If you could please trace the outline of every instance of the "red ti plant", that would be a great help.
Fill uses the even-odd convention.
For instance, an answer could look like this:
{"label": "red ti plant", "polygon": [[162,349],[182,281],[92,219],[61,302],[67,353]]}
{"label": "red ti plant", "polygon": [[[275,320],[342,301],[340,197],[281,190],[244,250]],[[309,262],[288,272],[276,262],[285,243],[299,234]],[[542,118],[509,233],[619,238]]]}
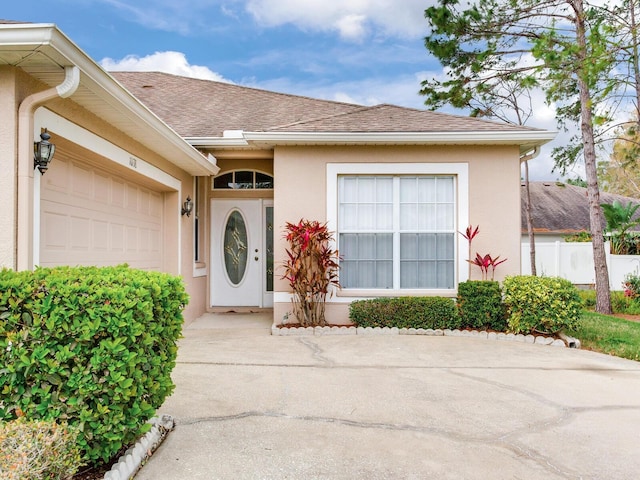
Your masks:
{"label": "red ti plant", "polygon": [[474,228],[476,229],[473,229],[473,225],[470,225],[466,228],[465,233],[460,232],[460,233],[464,238],[468,240],[469,244],[469,248],[471,245],[471,243],[473,239],[479,232],[479,225]]}
{"label": "red ti plant", "polygon": [[469,225],[464,232],[458,232],[469,242],[469,259],[467,260],[470,264],[478,266],[481,270],[482,280],[487,280],[488,278],[489,270],[491,273],[491,279],[493,282],[494,278],[495,268],[506,261],[507,259],[499,260],[500,256],[492,257],[489,253],[483,256],[476,252],[476,257],[471,260],[471,244],[473,239],[479,232],[479,225],[473,228],[473,225]]}
{"label": "red ti plant", "polygon": [[491,269],[491,279],[493,282],[494,276],[495,268],[502,263],[504,263],[507,259],[499,260],[499,255],[494,258],[489,254],[483,256],[476,252],[476,257],[472,260],[466,260],[470,263],[479,267],[481,271],[482,275],[482,280],[488,280],[488,274]]}
{"label": "red ti plant", "polygon": [[338,252],[331,248],[333,237],[326,225],[318,222],[301,219],[297,224],[287,223],[284,236],[289,246],[286,250],[288,258],[283,264],[285,272],[282,278],[288,280],[290,286],[293,291],[293,309],[298,322],[303,326],[322,326],[326,325],[325,314],[325,302],[332,286],[339,288],[338,273]]}

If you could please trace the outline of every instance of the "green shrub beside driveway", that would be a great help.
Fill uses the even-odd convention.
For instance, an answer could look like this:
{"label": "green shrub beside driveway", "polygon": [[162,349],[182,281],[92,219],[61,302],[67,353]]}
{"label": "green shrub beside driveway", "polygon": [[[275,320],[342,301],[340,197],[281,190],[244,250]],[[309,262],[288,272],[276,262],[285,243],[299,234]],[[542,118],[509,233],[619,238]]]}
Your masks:
{"label": "green shrub beside driveway", "polygon": [[26,418],[62,421],[79,430],[78,443],[85,463],[96,463],[109,460],[144,431],[147,422],[174,388],[170,375],[175,363],[183,320],[182,311],[188,299],[181,279],[167,274],[135,270],[120,266],[103,268],[91,267],[39,269],[32,272],[0,271],[0,421],[13,421],[21,410]]}

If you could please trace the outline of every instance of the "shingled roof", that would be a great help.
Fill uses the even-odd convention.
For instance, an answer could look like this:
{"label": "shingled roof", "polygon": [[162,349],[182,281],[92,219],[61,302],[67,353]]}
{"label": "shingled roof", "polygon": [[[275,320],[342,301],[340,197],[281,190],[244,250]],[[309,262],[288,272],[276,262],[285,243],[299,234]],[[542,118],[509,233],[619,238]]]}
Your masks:
{"label": "shingled roof", "polygon": [[110,72],[120,83],[175,130],[184,137],[205,137],[222,136],[225,130],[266,131],[277,125],[284,125],[315,118],[331,116],[341,113],[358,110],[359,106],[351,104],[321,100],[272,92],[215,81],[191,78],[156,72]]}
{"label": "shingled roof", "polygon": [[267,91],[214,81],[197,79],[156,72],[111,72],[117,80],[183,137],[222,137],[224,130],[239,130],[255,132],[339,132],[371,133],[380,132],[533,132],[542,130],[482,120],[465,116],[452,115],[391,105],[364,106]]}
{"label": "shingled roof", "polygon": [[[530,182],[530,189],[532,220],[534,228],[534,233],[543,234],[572,234],[590,230],[589,208],[586,188],[580,187],[559,182]],[[617,199],[623,206],[631,202],[635,204],[640,203],[639,199],[632,198],[605,192],[601,192],[601,203],[613,204]],[[525,194],[525,187],[523,183],[521,194],[521,225],[523,234],[527,232],[524,198]],[[607,224],[603,218],[603,229]]]}

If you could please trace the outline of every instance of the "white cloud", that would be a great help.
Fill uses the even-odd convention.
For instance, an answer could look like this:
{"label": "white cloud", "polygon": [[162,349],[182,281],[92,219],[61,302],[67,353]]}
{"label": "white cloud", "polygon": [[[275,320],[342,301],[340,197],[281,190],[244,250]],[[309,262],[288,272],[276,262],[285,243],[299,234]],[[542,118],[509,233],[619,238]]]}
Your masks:
{"label": "white cloud", "polygon": [[190,65],[184,53],[172,51],[156,52],[156,53],[142,57],[134,55],[128,55],[122,59],[116,60],[109,58],[105,58],[100,61],[101,66],[108,71],[156,71],[174,74],[188,77],[232,83],[219,74],[210,70],[207,66]]}
{"label": "white cloud", "polygon": [[340,36],[345,39],[350,39],[356,41],[360,41],[365,37],[367,32],[366,21],[366,16],[353,14],[354,15],[349,15],[339,18],[336,22],[336,27],[340,33]]}
{"label": "white cloud", "polygon": [[[177,32],[184,35],[189,32],[189,18],[176,10],[176,3],[170,2],[165,5],[159,5],[156,1],[151,5],[144,5],[144,2],[132,6],[130,2],[119,0],[100,0],[122,12],[125,17],[134,21],[146,27],[159,30]],[[183,11],[185,6],[180,4]]]}
{"label": "white cloud", "polygon": [[405,38],[417,38],[425,35],[427,23],[424,17],[424,10],[436,1],[428,0],[367,0],[248,0],[246,9],[260,25],[270,27],[288,24],[292,24],[303,30],[326,31],[337,31],[344,40],[362,41],[370,30],[385,36],[395,36]]}

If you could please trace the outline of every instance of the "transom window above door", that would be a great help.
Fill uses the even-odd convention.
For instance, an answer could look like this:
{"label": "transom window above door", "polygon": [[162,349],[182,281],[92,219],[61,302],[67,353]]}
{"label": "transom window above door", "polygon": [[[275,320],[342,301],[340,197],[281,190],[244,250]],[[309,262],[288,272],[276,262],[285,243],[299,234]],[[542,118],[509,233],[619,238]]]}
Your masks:
{"label": "transom window above door", "polygon": [[455,177],[451,175],[339,175],[338,180],[338,246],[341,257],[340,281],[343,288],[362,289],[454,289],[456,278],[456,186]]}
{"label": "transom window above door", "polygon": [[258,171],[244,170],[226,172],[213,178],[212,188],[217,190],[220,189],[244,190],[261,189],[274,189],[274,183],[273,176]]}

